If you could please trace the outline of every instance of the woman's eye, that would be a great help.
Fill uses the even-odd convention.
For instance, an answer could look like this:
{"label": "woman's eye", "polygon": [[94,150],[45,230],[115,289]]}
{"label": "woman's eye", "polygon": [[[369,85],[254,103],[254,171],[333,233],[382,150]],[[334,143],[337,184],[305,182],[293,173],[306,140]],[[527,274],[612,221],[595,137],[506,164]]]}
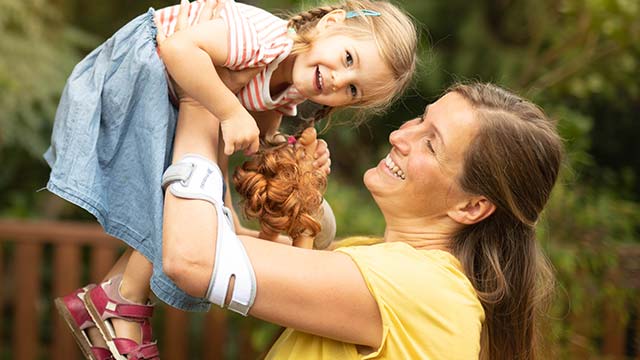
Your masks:
{"label": "woman's eye", "polygon": [[351,96],[355,98],[357,95],[357,87],[356,89],[355,85],[350,85],[349,87],[351,92]]}
{"label": "woman's eye", "polygon": [[350,52],[346,51],[346,62],[347,66],[349,66],[353,65],[353,58]]}
{"label": "woman's eye", "polygon": [[432,154],[435,154],[435,151],[433,146],[431,140],[427,139],[426,142],[427,146],[429,150]]}

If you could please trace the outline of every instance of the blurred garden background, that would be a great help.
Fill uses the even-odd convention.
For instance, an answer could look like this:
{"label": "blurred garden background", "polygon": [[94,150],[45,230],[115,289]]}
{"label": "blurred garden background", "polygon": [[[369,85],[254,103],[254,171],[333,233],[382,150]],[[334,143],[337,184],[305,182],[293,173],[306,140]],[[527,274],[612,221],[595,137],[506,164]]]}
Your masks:
{"label": "blurred garden background", "polygon": [[[362,174],[388,153],[387,135],[401,123],[420,114],[426,104],[436,99],[449,84],[461,80],[490,81],[511,89],[540,104],[558,123],[568,154],[561,181],[539,226],[539,235],[557,273],[558,284],[544,329],[546,356],[551,359],[640,359],[640,108],[640,0],[405,0],[397,2],[413,15],[421,28],[421,65],[412,89],[387,114],[369,120],[358,128],[342,124],[350,114],[337,115],[324,137],[329,144],[333,162],[327,197],[336,213],[339,237],[358,234],[381,235],[384,226],[380,214],[362,185]],[[70,275],[83,281],[99,275],[91,273],[91,247],[82,241],[76,253],[80,263],[73,271],[56,273],[52,270],[65,264],[55,257],[57,245],[38,239],[38,247],[24,252],[19,246],[53,231],[46,227],[59,221],[95,224],[93,217],[41,190],[48,180],[48,168],[41,156],[48,144],[56,107],[66,79],[76,62],[128,21],[147,9],[173,5],[174,1],[0,0],[0,219],[27,219],[23,227],[44,227],[22,237],[0,227],[0,359],[21,359],[18,354],[40,359],[50,358],[61,329],[51,301],[58,283]],[[185,358],[254,358],[267,346],[278,330],[270,325],[221,313],[185,315],[173,324],[162,305],[155,320],[161,347],[173,346],[161,330],[172,327],[186,336],[186,343],[177,345],[186,352]],[[315,4],[296,0],[256,0],[247,2],[282,14]],[[33,271],[38,280],[35,299],[20,292],[22,271]],[[34,327],[20,327],[16,305],[27,303],[36,316]],[[36,341],[27,351],[15,349],[22,336]],[[210,323],[223,338],[221,343],[211,342]],[[37,262],[24,261],[26,254],[36,254]],[[66,358],[77,356],[75,348],[70,346]],[[205,349],[223,346],[213,354]]]}

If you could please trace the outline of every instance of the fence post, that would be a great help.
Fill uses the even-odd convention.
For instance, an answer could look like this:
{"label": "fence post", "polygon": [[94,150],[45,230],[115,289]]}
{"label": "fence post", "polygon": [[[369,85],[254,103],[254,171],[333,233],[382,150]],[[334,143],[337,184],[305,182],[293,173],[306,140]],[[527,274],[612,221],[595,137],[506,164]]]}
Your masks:
{"label": "fence post", "polygon": [[38,355],[39,345],[38,337],[39,333],[38,329],[39,308],[38,303],[40,300],[40,281],[39,272],[42,267],[42,245],[37,242],[30,242],[16,243],[15,269],[16,273],[20,275],[21,281],[16,281],[16,291],[14,295],[14,302],[16,306],[16,320],[14,320],[13,333],[14,350],[15,359],[26,360],[36,359]]}
{"label": "fence post", "polygon": [[[54,246],[53,259],[53,296],[54,298],[66,295],[80,286],[81,274],[81,256],[80,245],[74,244],[60,244]],[[52,358],[61,360],[66,359],[78,359],[80,354],[68,327],[62,318],[53,306],[54,311],[53,318],[53,330],[54,328],[53,341]]]}
{"label": "fence post", "polygon": [[163,342],[164,346],[162,356],[168,359],[188,359],[188,339],[189,333],[187,313],[165,304],[164,309],[164,323]]}
{"label": "fence post", "polygon": [[[624,358],[625,354],[626,336],[626,330],[628,322],[621,312],[627,309],[626,302],[620,304],[615,298],[606,300],[603,305],[603,314],[604,318],[603,325],[603,341],[602,350],[603,354],[612,359],[619,359]],[[621,275],[619,266],[607,272],[606,283],[611,284],[617,288],[622,286]]]}
{"label": "fence post", "polygon": [[212,305],[211,309],[205,316],[205,322],[203,327],[202,348],[203,359],[211,360],[222,359],[224,355],[225,344],[228,342],[227,333],[227,326],[228,322],[227,311],[215,305]]}
{"label": "fence post", "polygon": [[114,265],[116,261],[115,257],[116,253],[116,249],[112,246],[108,246],[101,244],[97,244],[92,246],[90,254],[90,282],[97,284],[102,282],[103,279]]}

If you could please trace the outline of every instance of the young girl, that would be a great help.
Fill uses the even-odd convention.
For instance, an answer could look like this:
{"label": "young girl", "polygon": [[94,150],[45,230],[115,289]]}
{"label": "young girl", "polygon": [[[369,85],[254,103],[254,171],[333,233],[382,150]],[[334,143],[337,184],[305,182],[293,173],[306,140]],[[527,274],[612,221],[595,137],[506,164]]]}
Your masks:
{"label": "young girl", "polygon": [[[218,18],[173,34],[178,6],[149,12],[129,23],[77,65],[67,83],[56,116],[51,147],[44,156],[53,170],[46,188],[54,193],[84,208],[95,216],[108,233],[123,240],[138,251],[131,255],[123,275],[93,288],[85,298],[83,291],[74,292],[72,299],[84,297],[114,356],[118,358],[134,354],[157,354],[148,326],[152,308],[142,304],[147,300],[149,279],[153,290],[161,300],[181,309],[200,311],[208,309],[209,300],[191,296],[180,289],[162,272],[162,201],[161,176],[170,161],[177,111],[169,100],[170,94],[165,68],[158,55],[160,51],[169,74],[178,85],[215,115],[222,131],[225,155],[241,149],[252,154],[257,148],[257,122],[266,133],[275,131],[283,114],[295,116],[297,104],[308,99],[325,106],[319,117],[325,115],[335,107],[358,107],[373,111],[381,110],[407,86],[415,67],[416,30],[405,14],[387,2],[355,1],[308,10],[292,17],[288,22],[249,5],[226,1],[216,5]],[[251,67],[263,67],[262,71],[236,95],[223,85],[213,65],[239,70]],[[71,308],[66,296],[56,303],[67,320],[83,309]],[[189,8],[189,22],[194,23],[207,4],[195,1]],[[154,20],[158,21],[163,34],[171,36],[156,49]],[[213,225],[222,224],[224,216],[218,216]],[[86,324],[76,324],[82,333]],[[246,110],[254,111],[255,121]]]}

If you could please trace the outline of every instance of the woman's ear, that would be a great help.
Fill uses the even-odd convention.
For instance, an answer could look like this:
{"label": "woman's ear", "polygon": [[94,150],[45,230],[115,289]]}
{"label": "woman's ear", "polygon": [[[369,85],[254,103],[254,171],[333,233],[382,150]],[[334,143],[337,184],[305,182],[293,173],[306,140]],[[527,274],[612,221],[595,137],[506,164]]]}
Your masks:
{"label": "woman's ear", "polygon": [[337,9],[328,13],[321,18],[316,26],[317,30],[323,30],[329,27],[334,25],[343,23],[346,17],[346,12],[341,9]]}
{"label": "woman's ear", "polygon": [[492,214],[496,208],[494,204],[484,196],[475,196],[465,202],[462,202],[447,213],[450,218],[459,223],[468,225],[477,223],[483,220]]}

